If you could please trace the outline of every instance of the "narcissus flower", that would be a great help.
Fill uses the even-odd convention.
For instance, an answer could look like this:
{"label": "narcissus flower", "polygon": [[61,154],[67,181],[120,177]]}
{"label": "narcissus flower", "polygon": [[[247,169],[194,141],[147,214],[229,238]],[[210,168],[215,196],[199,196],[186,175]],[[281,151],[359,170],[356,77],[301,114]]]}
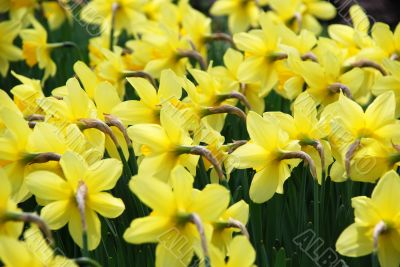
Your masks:
{"label": "narcissus flower", "polygon": [[22,30],[20,34],[23,41],[23,55],[28,66],[32,67],[38,64],[40,69],[45,69],[43,80],[47,80],[48,77],[55,75],[56,71],[56,66],[50,55],[51,51],[54,46],[50,46],[47,42],[48,37],[46,31],[40,23],[36,20],[32,18],[31,22],[33,26],[33,29],[26,29]]}
{"label": "narcissus flower", "polygon": [[254,264],[256,257],[255,251],[250,242],[246,237],[242,236],[236,236],[230,244],[229,249],[230,251],[228,255],[229,259],[225,263],[225,258],[223,253],[214,247],[211,251],[211,262],[213,267],[251,267],[255,266]]}
{"label": "narcissus flower", "polygon": [[110,31],[112,26],[112,20],[114,16],[114,26],[116,31],[120,31],[125,30],[130,31],[133,24],[145,20],[144,14],[140,12],[141,8],[146,2],[145,0],[97,0],[89,2],[81,11],[81,16],[82,20],[88,23],[92,24],[101,25],[102,31]]}
{"label": "narcissus flower", "polygon": [[22,51],[17,47],[13,45],[14,40],[17,36],[20,30],[20,22],[16,21],[5,21],[0,23],[0,73],[3,77],[7,74],[9,67],[9,61],[16,61],[22,59]]}
{"label": "narcissus flower", "polygon": [[291,169],[299,164],[301,160],[295,159],[285,159],[286,152],[299,152],[301,148],[297,141],[291,141],[287,133],[280,129],[276,122],[268,118],[264,118],[254,112],[250,111],[247,120],[247,127],[250,137],[250,141],[246,144],[240,147],[232,153],[233,161],[236,162],[236,168],[242,169],[253,168],[256,172],[250,187],[250,198],[257,203],[262,203],[272,198],[275,192],[283,194],[283,185],[285,181],[290,175]]}
{"label": "narcissus flower", "polygon": [[21,267],[27,266],[42,267],[57,267],[61,266],[68,267],[77,267],[73,260],[64,257],[60,255],[55,255],[51,247],[47,244],[40,231],[37,227],[32,226],[27,230],[25,231],[24,236],[25,242],[8,237],[0,237],[0,259],[6,266]]}
{"label": "narcissus flower", "polygon": [[160,119],[160,125],[156,124],[137,124],[128,128],[128,134],[132,141],[132,142],[140,145],[140,151],[136,154],[144,156],[139,166],[139,171],[158,178],[168,183],[169,174],[175,166],[180,164],[190,169],[194,174],[199,157],[195,155],[184,154],[182,147],[193,145],[193,141],[190,137],[188,133],[181,129],[172,116],[161,110]]}
{"label": "narcissus flower", "polygon": [[[214,15],[229,15],[228,20],[229,28],[232,33],[236,33],[240,32],[245,31],[251,26],[257,26],[257,21],[261,12],[261,8],[257,5],[257,1],[253,0],[248,1],[238,0],[217,0],[213,5],[210,12]],[[266,2],[264,1],[258,1],[261,2]]]}
{"label": "narcissus flower", "polygon": [[[187,266],[190,262],[194,253],[202,259],[204,255],[201,250],[201,238],[197,229],[191,218],[194,214],[199,217],[203,226],[207,240],[211,237],[212,227],[210,222],[216,221],[226,209],[229,203],[229,191],[225,188],[219,185],[214,184],[208,185],[201,191],[195,190],[192,186],[194,179],[187,170],[178,165],[173,171],[171,177],[171,181],[172,189],[168,184],[164,183],[157,179],[153,178],[146,173],[141,173],[137,176],[133,177],[130,183],[130,188],[152,211],[149,216],[135,219],[124,234],[124,238],[127,242],[136,244],[147,243],[158,243],[156,250],[156,266],[177,266]],[[180,247],[175,245],[178,240],[182,240]]]}
{"label": "narcissus flower", "polygon": [[397,267],[400,263],[400,209],[398,203],[398,195],[400,191],[400,178],[395,171],[390,171],[384,175],[378,183],[373,192],[371,198],[364,196],[356,197],[352,199],[352,205],[355,210],[355,222],[345,229],[339,237],[336,243],[336,249],[340,254],[350,257],[360,257],[372,253],[376,251],[381,267]]}
{"label": "narcissus flower", "polygon": [[[68,223],[68,229],[75,243],[83,248],[83,229],[87,228],[88,249],[93,250],[99,245],[101,238],[101,226],[98,214],[107,218],[116,218],[122,213],[125,207],[121,199],[115,198],[109,193],[104,192],[113,188],[121,175],[122,171],[122,165],[118,160],[112,159],[107,159],[99,161],[89,166],[78,154],[68,151],[61,158],[60,163],[65,179],[52,172],[46,171],[36,171],[30,174],[26,179],[27,185],[29,189],[36,197],[46,201],[47,203],[41,211],[41,216],[47,223],[50,229],[59,229]],[[83,198],[84,203],[80,203],[80,198]],[[77,207],[82,204],[84,207]],[[81,222],[85,220],[85,225]]]}
{"label": "narcissus flower", "polygon": [[[11,187],[4,171],[0,169],[0,237],[8,236],[12,239],[17,239],[20,235],[22,231],[23,227],[23,222],[2,221],[7,212],[20,212],[20,210],[17,206],[15,202],[11,198]],[[0,257],[1,260],[1,254]]]}

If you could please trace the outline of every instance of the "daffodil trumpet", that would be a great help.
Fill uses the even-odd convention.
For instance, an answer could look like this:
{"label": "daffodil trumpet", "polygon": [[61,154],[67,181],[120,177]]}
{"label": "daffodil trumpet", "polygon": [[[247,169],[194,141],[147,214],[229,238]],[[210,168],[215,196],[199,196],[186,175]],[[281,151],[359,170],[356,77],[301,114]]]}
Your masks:
{"label": "daffodil trumpet", "polygon": [[20,221],[26,223],[32,223],[36,225],[37,225],[40,230],[45,238],[46,242],[51,246],[55,245],[54,240],[51,231],[46,223],[41,217],[34,213],[30,213],[24,212],[20,213],[14,212],[6,212],[0,220],[1,221]]}
{"label": "daffodil trumpet", "polygon": [[217,96],[218,100],[219,103],[225,101],[223,100],[232,99],[236,99],[240,101],[244,106],[250,110],[251,110],[251,106],[246,96],[239,92],[233,91],[233,92],[226,94],[222,94]]}
{"label": "daffodil trumpet", "polygon": [[194,60],[198,62],[201,69],[202,70],[206,71],[208,67],[206,62],[202,55],[197,51],[195,50],[180,50],[177,55],[178,59],[183,58],[189,58]]}
{"label": "daffodil trumpet", "polygon": [[223,41],[229,44],[232,48],[236,49],[236,46],[233,40],[232,36],[226,33],[220,32],[216,33],[214,33],[207,36],[204,39],[205,42],[219,41]]}
{"label": "daffodil trumpet", "polygon": [[235,115],[246,121],[246,114],[240,109],[236,107],[229,105],[220,105],[222,106],[212,107],[208,107],[203,109],[201,113],[201,117],[204,117],[209,115],[226,113],[229,114]]}

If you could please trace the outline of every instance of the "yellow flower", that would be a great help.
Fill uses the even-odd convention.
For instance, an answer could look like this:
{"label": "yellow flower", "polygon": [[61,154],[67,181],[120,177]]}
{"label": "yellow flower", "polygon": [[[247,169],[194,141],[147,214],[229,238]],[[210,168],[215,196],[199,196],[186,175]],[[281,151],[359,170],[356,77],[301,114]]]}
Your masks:
{"label": "yellow flower", "polygon": [[354,68],[348,72],[343,72],[342,67],[342,59],[337,57],[334,53],[327,49],[319,58],[319,63],[309,61],[297,62],[293,61],[291,66],[295,72],[301,74],[307,85],[307,92],[319,103],[325,106],[336,101],[339,97],[339,93],[341,92],[345,93],[347,97],[355,97],[364,83],[365,73],[359,68]]}
{"label": "yellow flower", "polygon": [[193,145],[193,141],[189,136],[187,132],[183,131],[174,118],[168,114],[163,110],[161,110],[160,119],[160,125],[156,124],[137,124],[128,128],[128,134],[132,141],[132,142],[140,145],[140,151],[136,151],[138,155],[142,154],[144,156],[139,166],[139,173],[141,172],[153,176],[166,182],[168,182],[170,172],[177,165],[182,165],[190,169],[193,174],[195,170],[199,157],[195,155],[187,155],[182,151],[182,147]]}
{"label": "yellow flower", "polygon": [[128,124],[132,125],[140,123],[159,123],[160,119],[160,111],[162,106],[168,102],[171,103],[176,103],[181,97],[182,93],[182,89],[178,79],[174,72],[170,70],[163,70],[161,74],[158,91],[147,79],[141,78],[127,78],[128,82],[132,85],[140,99],[141,100],[132,100],[121,103],[112,114],[116,113],[120,115],[119,117],[123,117],[122,121]]}
{"label": "yellow flower", "polygon": [[303,151],[310,155],[316,166],[318,178],[318,181],[321,182],[322,174],[324,170],[325,173],[333,160],[331,154],[330,144],[325,139],[329,133],[325,128],[323,120],[318,119],[317,103],[306,91],[297,97],[293,105],[293,117],[287,114],[280,112],[268,112],[264,113],[264,117],[270,116],[277,119],[280,126],[289,136],[290,140],[298,140],[301,146]]}
{"label": "yellow flower", "polygon": [[[6,175],[3,170],[0,169],[0,221],[7,212],[20,212],[20,210],[15,202],[11,198],[11,186]],[[23,229],[23,222],[18,222],[7,221],[5,222],[0,222],[0,237],[8,236],[8,237],[16,239],[19,237]],[[0,258],[1,260],[1,253]]]}
{"label": "yellow flower", "polygon": [[228,208],[220,217],[214,224],[214,231],[212,237],[212,244],[225,253],[228,251],[232,256],[235,251],[229,251],[232,242],[233,237],[233,233],[238,232],[238,229],[230,227],[224,227],[228,224],[232,222],[232,219],[239,222],[244,226],[247,224],[249,215],[249,206],[245,201],[241,200]]}
{"label": "yellow flower", "polygon": [[12,88],[11,92],[14,96],[14,102],[18,107],[20,111],[25,115],[23,116],[28,116],[34,114],[39,114],[44,113],[38,105],[38,102],[42,100],[44,96],[41,85],[39,80],[31,79],[25,76],[19,75],[12,71],[12,75],[19,80],[22,84],[17,85]]}
{"label": "yellow flower", "polygon": [[229,258],[227,262],[225,262],[225,255],[217,249],[212,247],[211,252],[211,262],[213,267],[251,267],[255,266],[254,264],[256,257],[255,251],[250,242],[246,237],[242,236],[236,236],[230,244],[230,252],[228,256]]}
{"label": "yellow flower", "polygon": [[9,61],[16,61],[22,59],[22,51],[17,47],[13,45],[14,40],[17,36],[20,30],[20,23],[17,21],[5,21],[0,23],[0,74],[4,77],[6,76],[9,68]]}
{"label": "yellow flower", "polygon": [[52,48],[47,42],[47,32],[39,22],[34,19],[30,19],[34,29],[26,29],[22,30],[20,34],[23,41],[23,55],[29,67],[32,67],[38,64],[40,69],[44,69],[44,74],[43,81],[47,80],[48,77],[55,75],[56,71],[56,66],[50,55]]}
{"label": "yellow flower", "polygon": [[98,214],[107,218],[116,218],[122,213],[125,207],[121,199],[115,198],[110,194],[102,191],[112,190],[122,173],[122,165],[118,160],[112,159],[107,159],[99,161],[89,166],[79,155],[68,151],[61,158],[60,163],[65,179],[49,171],[39,171],[33,172],[26,177],[26,182],[29,189],[36,197],[47,201],[46,205],[41,211],[41,216],[47,223],[50,229],[59,229],[68,223],[68,229],[75,243],[82,247],[83,243],[82,239],[83,227],[80,212],[82,212],[78,207],[78,195],[84,190],[84,217],[87,227],[88,249],[93,250],[98,246],[101,238],[101,226]]}
{"label": "yellow flower", "polygon": [[240,65],[238,72],[238,76],[242,82],[249,83],[261,83],[262,89],[260,92],[260,96],[262,97],[266,96],[278,81],[278,74],[276,70],[276,65],[278,61],[288,57],[286,55],[280,46],[280,41],[278,28],[267,16],[263,16],[260,21],[262,29],[252,30],[248,33],[239,33],[234,35],[234,41],[239,49],[245,52],[245,59]]}
{"label": "yellow flower", "polygon": [[0,258],[6,266],[21,267],[27,266],[38,267],[57,267],[61,266],[70,267],[78,267],[72,260],[59,255],[55,255],[51,247],[47,244],[40,231],[37,227],[32,226],[27,230],[25,231],[24,236],[25,242],[19,241],[16,239],[5,237],[0,237]]}
{"label": "yellow flower", "polygon": [[379,48],[384,52],[384,57],[389,58],[396,59],[400,59],[400,24],[398,24],[394,32],[391,31],[389,25],[380,22],[376,22],[373,27],[371,35]]}
{"label": "yellow flower", "polygon": [[81,14],[81,19],[86,22],[92,24],[101,25],[102,31],[110,31],[110,26],[112,22],[113,13],[115,13],[114,17],[115,19],[114,26],[116,31],[120,31],[124,30],[131,31],[131,26],[135,23],[145,20],[145,16],[140,12],[141,8],[146,2],[146,0],[94,0],[89,3],[82,9]]}
{"label": "yellow flower", "polygon": [[378,95],[390,91],[395,94],[396,102],[396,107],[395,116],[398,117],[400,116],[400,62],[392,61],[388,60],[384,60],[383,64],[388,71],[392,74],[387,76],[382,76],[376,79],[375,83],[372,88],[373,94]]}
{"label": "yellow flower", "polygon": [[255,0],[246,1],[240,0],[217,0],[211,8],[211,14],[219,16],[224,15],[228,15],[228,20],[229,28],[232,33],[236,33],[245,31],[251,26],[256,26],[261,10],[257,5]]}
{"label": "yellow flower", "polygon": [[[153,210],[149,216],[135,219],[124,233],[124,238],[127,242],[136,244],[147,243],[158,243],[156,250],[156,266],[172,266],[176,267],[181,266],[187,266],[190,262],[193,256],[194,252],[202,259],[200,236],[195,226],[191,221],[191,217],[194,213],[199,217],[204,228],[206,237],[208,241],[211,236],[212,226],[210,222],[217,220],[221,214],[225,211],[229,203],[229,191],[220,185],[208,185],[201,191],[195,190],[192,186],[194,179],[183,167],[179,166],[172,171],[171,180],[172,188],[167,184],[153,178],[146,173],[133,177],[129,185],[131,189],[139,198],[144,203]],[[173,245],[180,240],[184,240],[180,246]]]}
{"label": "yellow flower", "polygon": [[400,228],[400,208],[398,204],[398,195],[400,191],[400,179],[395,171],[390,171],[383,176],[374,189],[371,198],[364,196],[356,197],[352,199],[352,205],[354,209],[355,217],[355,222],[345,229],[339,237],[336,243],[336,249],[340,254],[350,257],[361,257],[376,251],[378,256],[379,262],[382,267],[394,267],[399,266],[400,262]]}
{"label": "yellow flower", "polygon": [[237,168],[242,169],[253,168],[256,172],[251,184],[249,193],[252,200],[257,203],[262,203],[272,198],[275,192],[283,194],[283,185],[285,181],[290,175],[291,169],[301,162],[297,159],[284,159],[284,154],[288,152],[299,151],[301,148],[297,141],[291,141],[287,133],[281,130],[273,119],[267,118],[263,118],[254,112],[250,111],[247,118],[247,127],[250,137],[250,141],[246,144],[240,147],[231,154],[232,158]]}
{"label": "yellow flower", "polygon": [[65,0],[61,0],[58,2],[45,2],[41,3],[44,13],[44,15],[48,21],[49,27],[52,30],[56,30],[61,27],[63,23],[67,20],[71,23],[72,21],[72,12],[69,8],[68,3],[69,2]]}

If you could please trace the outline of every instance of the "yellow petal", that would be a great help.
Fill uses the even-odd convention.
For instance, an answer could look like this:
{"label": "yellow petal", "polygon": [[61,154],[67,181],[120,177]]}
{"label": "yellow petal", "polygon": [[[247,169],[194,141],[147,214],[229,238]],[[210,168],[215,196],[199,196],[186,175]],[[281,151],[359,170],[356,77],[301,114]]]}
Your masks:
{"label": "yellow petal", "polygon": [[95,95],[94,99],[98,110],[99,112],[107,114],[111,114],[114,107],[118,105],[121,101],[115,88],[108,82],[101,82],[96,88]]}
{"label": "yellow petal", "polygon": [[338,239],[336,243],[336,250],[341,254],[345,256],[352,257],[358,257],[370,254],[373,250],[373,239],[372,234],[367,234],[371,232],[369,228],[359,226],[354,223],[345,229],[341,234]]}
{"label": "yellow petal", "polygon": [[51,172],[45,171],[36,171],[29,174],[26,178],[26,182],[29,189],[34,195],[40,198],[48,200],[59,200],[68,199],[71,194],[72,190],[66,181],[57,175]]}
{"label": "yellow petal", "polygon": [[229,260],[228,266],[231,267],[248,267],[253,266],[253,264],[256,258],[256,254],[255,251],[250,242],[245,236],[236,236],[232,241],[230,245]]}
{"label": "yellow petal", "polygon": [[158,102],[160,102],[155,89],[147,79],[141,78],[131,77],[133,78],[127,78],[128,82],[132,85],[140,98],[144,103],[150,107],[154,107],[160,103]]}
{"label": "yellow petal", "polygon": [[386,51],[391,52],[395,51],[394,41],[394,37],[393,34],[390,29],[389,25],[388,25],[384,23],[379,22],[375,23],[372,29],[372,33],[371,33],[377,45]]}
{"label": "yellow petal", "polygon": [[68,151],[61,157],[60,162],[62,169],[65,177],[68,182],[72,188],[74,188],[78,186],[78,181],[83,179],[85,176],[88,169],[88,165],[87,164],[81,156],[73,152],[69,151]]}
{"label": "yellow petal", "polygon": [[144,123],[150,123],[148,124],[158,123],[158,116],[156,110],[148,107],[144,102],[132,100],[122,102],[113,108],[111,113],[121,120],[124,124],[129,125],[139,124]]}
{"label": "yellow petal", "polygon": [[256,203],[263,203],[267,201],[272,198],[276,191],[278,186],[279,180],[279,170],[277,165],[271,163],[265,167],[260,171],[259,171],[254,175],[253,180],[251,184],[249,193],[252,200]]}
{"label": "yellow petal", "polygon": [[104,217],[109,218],[115,218],[121,215],[125,208],[125,206],[122,200],[118,198],[113,197],[111,194],[103,192],[99,192],[101,193],[95,193],[97,194],[90,193],[87,200],[87,205],[92,209]]}
{"label": "yellow petal", "polygon": [[191,203],[192,199],[193,184],[194,180],[193,176],[183,167],[179,165],[178,165],[172,170],[171,175],[171,181],[178,208],[183,208]]}
{"label": "yellow petal", "polygon": [[81,61],[78,61],[74,64],[73,68],[79,79],[83,85],[84,88],[90,98],[93,99],[95,95],[95,89],[97,85],[97,78],[95,74],[85,63]]}
{"label": "yellow petal", "polygon": [[41,211],[41,216],[46,223],[48,224],[49,228],[54,230],[59,229],[65,225],[70,219],[71,212],[70,214],[70,212],[74,207],[70,200],[68,199],[66,200],[62,200],[53,202],[45,206]]}
{"label": "yellow petal", "polygon": [[168,215],[172,211],[174,210],[174,196],[171,189],[167,184],[160,181],[156,179],[139,174],[139,175],[132,177],[132,178],[129,184],[130,189],[138,196],[140,200],[152,209],[156,211],[160,214],[164,214]]}
{"label": "yellow petal", "polygon": [[191,205],[190,210],[196,213],[205,221],[213,221],[217,220],[220,216],[227,208],[229,204],[230,198],[230,194],[228,190],[224,187],[219,185],[213,184],[209,184],[201,191],[197,194]]}
{"label": "yellow petal", "polygon": [[[98,216],[94,211],[90,209],[85,209],[85,216],[87,227],[88,249],[93,250],[99,245],[101,238],[101,225]],[[82,236],[83,230],[82,226],[80,213],[76,207],[71,209],[71,216],[68,225],[69,232],[72,238],[77,245],[82,248],[83,246]]]}
{"label": "yellow petal", "polygon": [[377,129],[385,125],[395,121],[395,105],[396,107],[395,97],[393,92],[389,91],[377,97],[374,102],[369,105],[365,113],[366,121],[366,126],[370,129]]}
{"label": "yellow petal", "polygon": [[119,160],[113,159],[105,159],[92,164],[88,169],[88,171],[84,180],[88,187],[91,192],[95,192],[106,191],[114,188],[117,182],[121,175],[122,171],[122,164]]}
{"label": "yellow petal", "polygon": [[163,237],[166,237],[170,232],[175,230],[177,228],[173,228],[170,221],[170,218],[166,217],[158,216],[146,216],[148,217],[138,218],[133,220],[129,228],[127,228],[123,236],[126,241],[130,243],[137,244],[153,242],[162,242]]}
{"label": "yellow petal", "polygon": [[175,73],[172,70],[168,69],[167,70],[163,70],[161,73],[159,90],[158,91],[158,95],[160,99],[161,102],[170,101],[168,100],[176,99],[180,99],[182,94],[182,89],[180,83],[177,78]]}
{"label": "yellow petal", "polygon": [[383,219],[389,220],[395,216],[400,212],[400,203],[396,200],[399,192],[400,192],[400,179],[397,173],[393,170],[388,172],[380,179],[373,192],[371,197],[373,201],[378,208],[380,213],[383,217]]}

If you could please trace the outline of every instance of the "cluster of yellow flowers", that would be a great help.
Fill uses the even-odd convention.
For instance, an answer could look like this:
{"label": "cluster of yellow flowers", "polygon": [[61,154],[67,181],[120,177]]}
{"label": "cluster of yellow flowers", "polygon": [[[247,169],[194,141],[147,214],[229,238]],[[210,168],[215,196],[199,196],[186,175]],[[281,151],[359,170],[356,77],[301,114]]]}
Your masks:
{"label": "cluster of yellow flowers", "polygon": [[[45,72],[40,81],[10,71],[21,84],[9,89],[13,98],[0,89],[0,259],[8,266],[75,266],[75,261],[53,254],[51,246],[37,247],[44,242],[40,229],[51,243],[51,231],[67,226],[73,241],[86,251],[97,248],[101,240],[101,226],[99,216],[116,219],[125,209],[124,201],[110,193],[122,176],[122,186],[128,187],[152,211],[134,219],[123,237],[129,244],[157,243],[155,266],[188,266],[195,254],[206,266],[253,267],[256,257],[246,229],[249,213],[248,204],[243,200],[233,204],[228,182],[233,169],[255,169],[249,191],[250,200],[256,203],[265,203],[276,193],[283,194],[285,181],[289,178],[293,169],[303,161],[318,184],[324,183],[328,176],[335,182],[350,180],[377,184],[371,198],[364,196],[354,198],[355,222],[344,231],[337,241],[337,251],[346,256],[362,256],[377,251],[381,266],[400,266],[400,209],[396,198],[400,190],[400,178],[395,172],[400,162],[400,47],[400,24],[393,33],[388,25],[378,22],[371,26],[367,16],[359,6],[350,7],[352,26],[334,24],[327,27],[329,37],[321,37],[322,27],[317,19],[330,20],[337,14],[330,2],[315,0],[217,0],[209,11],[216,16],[227,15],[230,34],[211,31],[212,20],[183,0],[175,4],[168,0],[93,0],[87,4],[76,1],[79,13],[66,1],[42,2],[34,0],[1,0],[0,11],[9,13],[9,20],[0,23],[0,75],[7,76],[10,62],[24,60],[29,67],[37,66]],[[52,88],[51,96],[45,96],[42,89],[47,79],[55,75],[57,70],[51,54],[54,49],[75,45],[69,42],[49,43],[48,32],[35,17],[37,8],[42,10],[51,31],[79,15],[82,22],[98,25],[101,34],[89,40],[89,64],[79,61],[74,64],[75,77],[69,78],[64,87]],[[228,113],[246,122],[249,139],[227,142],[221,133]],[[292,102],[292,115],[281,112],[265,112],[265,99],[272,91]],[[207,58],[209,43],[224,40],[230,47],[223,56],[223,66],[215,66]],[[196,171],[203,162],[210,179],[201,191],[193,187]],[[17,206],[34,196],[41,208],[40,216],[22,211]],[[181,246],[171,246],[171,235],[180,235],[186,242]],[[23,231],[22,221],[33,223],[18,241]],[[137,100],[127,100],[128,91],[134,92]],[[13,41],[22,39],[22,49]],[[122,34],[129,37],[121,44]]]}

